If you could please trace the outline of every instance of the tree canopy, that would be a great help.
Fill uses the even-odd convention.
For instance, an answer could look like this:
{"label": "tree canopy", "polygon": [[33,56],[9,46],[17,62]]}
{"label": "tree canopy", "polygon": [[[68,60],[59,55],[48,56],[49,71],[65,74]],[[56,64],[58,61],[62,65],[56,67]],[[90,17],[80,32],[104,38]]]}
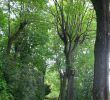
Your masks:
{"label": "tree canopy", "polygon": [[108,5],[107,0],[90,0],[30,0],[0,0],[0,100],[108,100],[108,90],[109,88],[107,83],[108,71],[108,62],[109,42],[109,38],[108,34],[109,30],[109,18]]}

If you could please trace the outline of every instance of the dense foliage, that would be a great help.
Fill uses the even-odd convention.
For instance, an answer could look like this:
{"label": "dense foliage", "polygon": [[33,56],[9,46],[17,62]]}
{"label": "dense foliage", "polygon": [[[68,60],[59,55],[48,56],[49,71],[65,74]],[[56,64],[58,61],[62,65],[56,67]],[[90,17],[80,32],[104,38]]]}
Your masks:
{"label": "dense foliage", "polygon": [[[72,47],[73,51],[71,53],[72,57],[71,62],[71,70],[74,70],[74,100],[93,100],[92,96],[93,80],[93,76],[94,72],[93,68],[94,64],[94,48],[96,28],[96,19],[94,10],[90,0],[33,0],[0,0],[0,100],[56,100],[60,98],[61,88],[61,79],[60,75],[65,72],[65,69],[68,68],[66,64],[65,49],[65,40],[63,40],[66,33],[67,44],[67,48]],[[65,33],[64,35],[63,30]]]}

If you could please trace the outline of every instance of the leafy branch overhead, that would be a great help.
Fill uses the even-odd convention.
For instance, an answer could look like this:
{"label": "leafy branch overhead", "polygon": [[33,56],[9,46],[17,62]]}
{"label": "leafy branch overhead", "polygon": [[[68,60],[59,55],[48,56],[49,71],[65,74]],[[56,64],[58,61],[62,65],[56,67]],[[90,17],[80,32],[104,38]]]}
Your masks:
{"label": "leafy branch overhead", "polygon": [[[71,51],[73,51],[78,44],[83,43],[87,36],[89,35],[90,31],[91,29],[92,31],[92,27],[91,25],[94,19],[95,18],[93,12],[94,14],[94,10],[91,10],[91,9],[88,4],[82,1],[81,3],[79,0],[77,0],[77,2],[62,0],[56,1],[58,0],[53,0],[54,4],[54,5],[55,6],[50,8],[55,10],[54,11],[55,13],[52,12],[52,11],[51,9],[51,14],[54,16],[54,20],[56,24],[55,24],[57,31],[58,34],[61,39],[64,43],[66,45],[68,45],[68,49]],[[87,15],[89,15],[89,18],[87,18]],[[83,7],[86,6],[86,8]]]}
{"label": "leafy branch overhead", "polygon": [[54,100],[105,100],[107,97],[107,85],[108,65],[109,35],[108,37],[109,17],[108,0],[0,0],[0,100]]}
{"label": "leafy branch overhead", "polygon": [[[41,22],[41,20],[44,18],[40,17],[43,15],[40,15],[43,13],[40,9],[43,7],[40,8],[40,6],[41,6],[43,2],[41,3],[40,1],[40,3],[36,1],[37,2],[31,1],[22,1],[22,0],[17,2],[13,1],[8,0],[10,1],[8,1],[8,7],[7,5],[8,9],[8,41],[7,50],[7,54],[11,53],[10,52],[11,47],[14,42],[18,39],[21,34],[23,34],[26,26],[28,27],[33,24],[34,24],[34,23],[39,25],[42,24],[46,24],[44,23],[48,24],[45,22]],[[39,10],[41,11],[41,14],[40,13],[39,15]],[[40,23],[39,22],[38,20],[40,20]],[[15,8],[16,5],[16,10]]]}

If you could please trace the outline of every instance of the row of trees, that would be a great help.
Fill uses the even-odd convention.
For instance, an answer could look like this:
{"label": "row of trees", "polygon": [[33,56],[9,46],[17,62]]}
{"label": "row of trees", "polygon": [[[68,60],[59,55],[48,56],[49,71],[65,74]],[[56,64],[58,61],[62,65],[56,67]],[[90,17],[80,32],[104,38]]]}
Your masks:
{"label": "row of trees", "polygon": [[[0,0],[1,4],[0,5],[0,52],[1,50],[0,57],[0,100],[42,100],[46,99],[51,100],[51,99],[66,100],[108,100],[108,85],[107,80],[108,71],[108,67],[109,33],[109,0],[82,0],[49,0],[51,1],[43,0],[15,0],[11,0],[3,1],[5,0]],[[95,41],[95,33],[96,27],[97,27],[96,42]],[[94,71],[93,70],[93,64],[95,60]],[[94,41],[96,46],[94,48]],[[94,52],[95,56],[92,56]],[[94,73],[94,78],[92,77]],[[97,20],[97,26],[96,25]]]}

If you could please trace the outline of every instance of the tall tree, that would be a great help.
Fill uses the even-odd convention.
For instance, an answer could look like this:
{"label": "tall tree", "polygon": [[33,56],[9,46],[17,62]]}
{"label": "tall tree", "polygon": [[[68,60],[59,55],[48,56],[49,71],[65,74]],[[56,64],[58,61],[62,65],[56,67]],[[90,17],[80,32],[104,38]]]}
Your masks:
{"label": "tall tree", "polygon": [[[6,51],[6,56],[5,53],[2,53],[3,57],[3,63],[2,61],[3,66],[2,68],[4,79],[5,79],[8,86],[9,93],[11,94],[11,100],[15,99],[16,100],[31,100],[29,99],[36,100],[36,99],[43,100],[44,98],[44,94],[45,96],[44,89],[44,78],[46,67],[46,60],[45,60],[47,56],[44,55],[48,52],[43,48],[46,48],[46,41],[48,41],[48,37],[47,33],[48,29],[48,24],[46,21],[46,16],[44,19],[44,14],[41,8],[44,8],[41,6],[45,6],[41,4],[45,1],[40,0],[39,2],[35,1],[21,0],[11,0],[5,1],[3,0],[3,4],[7,4],[8,2],[8,7],[7,5],[5,6],[9,9],[2,9],[3,12],[8,12],[7,16],[8,22],[7,20],[8,25],[3,26],[8,30],[3,31],[3,33],[2,40],[4,35],[5,39],[6,37],[7,47],[5,47],[3,48],[7,50],[2,51],[2,52]],[[15,5],[16,7],[16,12],[15,9]],[[43,27],[43,31],[42,29]],[[5,33],[6,31],[6,35]]]}
{"label": "tall tree", "polygon": [[[60,93],[59,100],[74,100],[74,86],[75,68],[73,64],[74,62],[75,51],[78,45],[84,42],[84,41],[87,36],[87,34],[90,28],[92,21],[93,17],[93,13],[88,13],[88,6],[85,2],[78,0],[72,1],[74,0],[67,0],[69,1],[63,0],[53,0],[55,5],[53,9],[55,13],[52,13],[52,10],[51,12],[54,17],[55,21],[55,25],[56,27],[57,33],[62,41],[64,45],[63,46],[63,51],[65,58],[65,69],[59,71],[60,75]],[[86,14],[90,15],[89,16],[89,18],[87,18]],[[86,17],[88,20],[85,21]],[[91,12],[93,11],[92,9]],[[87,7],[84,7],[85,6]]]}
{"label": "tall tree", "polygon": [[107,80],[108,70],[107,72],[108,68],[108,32],[109,32],[108,30],[109,26],[108,21],[109,23],[109,0],[91,0],[93,4],[94,8],[96,12],[97,20],[97,32],[96,37],[95,48],[94,53],[95,57],[94,70],[94,76],[93,91],[94,92],[93,95],[93,99],[96,100],[108,100],[108,78]]}

